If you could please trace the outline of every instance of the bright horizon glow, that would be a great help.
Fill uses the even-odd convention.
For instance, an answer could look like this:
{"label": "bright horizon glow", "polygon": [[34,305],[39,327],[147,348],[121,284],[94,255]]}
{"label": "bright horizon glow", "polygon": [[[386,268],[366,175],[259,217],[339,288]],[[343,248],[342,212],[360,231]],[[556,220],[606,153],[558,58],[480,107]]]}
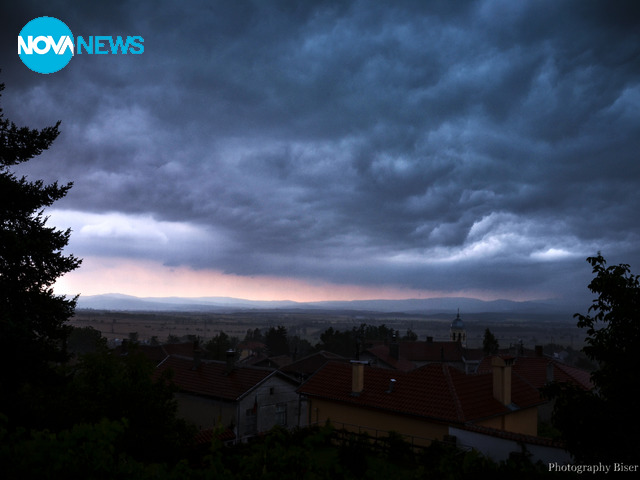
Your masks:
{"label": "bright horizon glow", "polygon": [[292,278],[269,276],[241,276],[214,270],[194,270],[183,266],[171,267],[152,261],[93,257],[85,257],[80,268],[60,278],[54,286],[55,293],[66,295],[96,295],[114,293],[143,297],[231,297],[249,300],[278,301],[289,300],[299,302],[368,300],[376,299],[394,300],[448,297],[469,297],[487,301],[501,299],[520,301],[538,299],[542,296],[524,295],[520,292],[502,292],[474,290],[458,291],[441,291],[404,288],[392,285],[384,286],[345,285],[322,282],[315,282]]}

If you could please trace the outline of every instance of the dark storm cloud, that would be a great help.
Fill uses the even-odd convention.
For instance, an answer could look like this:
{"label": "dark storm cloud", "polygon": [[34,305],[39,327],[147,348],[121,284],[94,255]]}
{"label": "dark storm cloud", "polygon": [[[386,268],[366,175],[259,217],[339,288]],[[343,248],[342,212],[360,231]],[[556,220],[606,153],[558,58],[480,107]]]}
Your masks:
{"label": "dark storm cloud", "polygon": [[[515,289],[554,292],[587,272],[584,257],[597,251],[632,264],[640,259],[637,218],[640,138],[640,16],[635,2],[375,2],[120,2],[101,5],[54,2],[44,10],[27,3],[2,16],[2,80],[8,85],[2,103],[9,118],[37,127],[63,119],[63,133],[46,161],[37,161],[28,171],[45,178],[75,181],[75,188],[59,207],[86,213],[115,212],[193,227],[205,234],[192,249],[169,234],[170,223],[157,230],[168,241],[152,255],[164,263],[221,269],[233,273],[290,275],[356,284],[392,284],[435,289]],[[75,35],[143,35],[144,55],[76,56],[63,71],[46,77],[30,73],[15,56],[15,36],[27,20],[39,15],[51,15],[66,21]],[[109,246],[95,240],[78,246],[82,254],[112,251],[125,256],[130,242]],[[141,256],[142,247],[129,252]]]}

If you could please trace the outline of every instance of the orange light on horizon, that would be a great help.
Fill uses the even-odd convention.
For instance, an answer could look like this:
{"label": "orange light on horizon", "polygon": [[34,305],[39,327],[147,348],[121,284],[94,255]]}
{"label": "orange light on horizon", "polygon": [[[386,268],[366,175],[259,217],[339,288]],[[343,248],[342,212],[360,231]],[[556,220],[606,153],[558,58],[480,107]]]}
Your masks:
{"label": "orange light on horizon", "polygon": [[250,300],[277,301],[287,300],[299,302],[367,300],[375,299],[398,300],[414,298],[469,297],[485,300],[492,300],[505,297],[494,292],[472,291],[438,291],[407,288],[396,286],[374,286],[334,284],[329,282],[305,280],[287,277],[265,276],[244,276],[206,269],[198,270],[183,266],[174,267],[147,260],[136,260],[95,257],[85,257],[80,268],[60,278],[53,287],[57,294],[72,295],[93,295],[116,293],[142,297],[230,297]]}

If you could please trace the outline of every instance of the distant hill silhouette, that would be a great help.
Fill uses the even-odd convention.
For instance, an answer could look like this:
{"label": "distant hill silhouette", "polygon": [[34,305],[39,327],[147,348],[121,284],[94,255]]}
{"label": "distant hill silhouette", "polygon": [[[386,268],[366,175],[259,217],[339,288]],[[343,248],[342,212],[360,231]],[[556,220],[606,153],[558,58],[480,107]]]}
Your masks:
{"label": "distant hill silhouette", "polygon": [[424,299],[384,300],[331,301],[315,302],[273,301],[258,301],[226,297],[147,297],[143,298],[120,294],[104,294],[91,296],[80,296],[77,307],[81,309],[132,311],[207,311],[214,312],[252,310],[276,310],[341,311],[420,314],[444,313],[453,314],[459,309],[464,313],[513,312],[538,314],[566,312],[572,314],[582,308],[553,300],[516,302],[509,300],[486,301],[464,297],[449,297]]}

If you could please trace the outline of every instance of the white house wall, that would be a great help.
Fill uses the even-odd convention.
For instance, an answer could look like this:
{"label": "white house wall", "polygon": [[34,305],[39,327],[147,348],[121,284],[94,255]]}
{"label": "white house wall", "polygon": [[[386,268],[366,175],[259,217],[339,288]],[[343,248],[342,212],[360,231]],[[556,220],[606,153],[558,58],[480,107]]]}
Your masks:
{"label": "white house wall", "polygon": [[246,410],[253,409],[257,402],[257,431],[261,433],[269,430],[276,425],[276,410],[278,405],[286,405],[286,423],[285,428],[293,428],[299,426],[299,421],[306,421],[306,411],[300,412],[300,403],[295,384],[284,379],[278,375],[272,375],[241,399],[238,411],[239,418],[238,429],[239,434],[242,438],[246,429]]}
{"label": "white house wall", "polygon": [[[478,451],[487,457],[495,461],[502,461],[508,459],[511,452],[521,452],[521,447],[519,443],[515,441],[492,436],[453,427],[449,427],[449,435],[456,436],[458,447],[470,447]],[[546,464],[556,462],[560,464],[567,464],[572,462],[570,454],[562,449],[527,443],[525,445],[528,452],[532,455],[531,460],[536,463],[539,460]]]}

